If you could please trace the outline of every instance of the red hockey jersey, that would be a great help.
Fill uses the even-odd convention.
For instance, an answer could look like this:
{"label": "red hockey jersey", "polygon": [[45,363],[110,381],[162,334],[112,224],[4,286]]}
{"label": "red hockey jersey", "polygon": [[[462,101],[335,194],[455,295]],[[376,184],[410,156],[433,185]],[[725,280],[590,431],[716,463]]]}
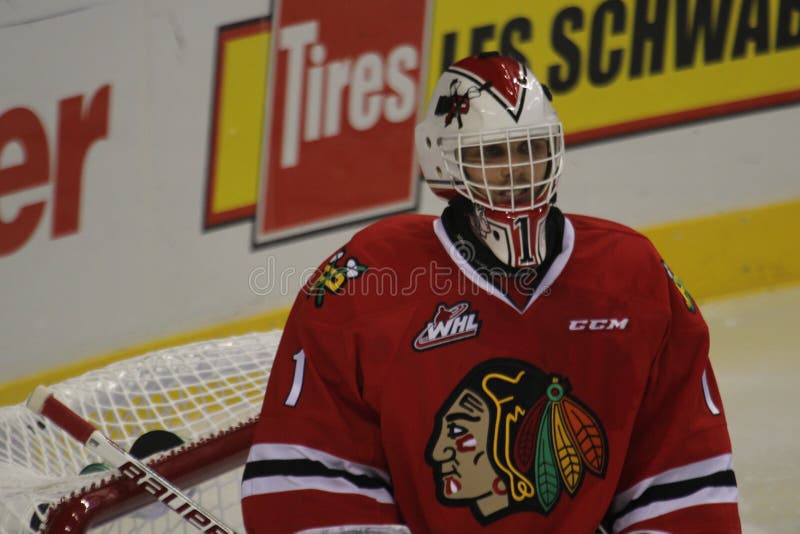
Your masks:
{"label": "red hockey jersey", "polygon": [[404,523],[415,533],[488,532],[593,533],[602,522],[613,533],[645,530],[707,534],[740,532],[730,441],[720,398],[708,357],[708,330],[695,303],[646,238],[632,230],[610,222],[570,214],[566,219],[561,250],[523,310],[473,269],[444,230],[441,220],[416,214],[389,218],[364,229],[331,257],[298,296],[289,317],[271,373],[261,415],[243,479],[242,509],[249,532],[288,532],[326,525]]}

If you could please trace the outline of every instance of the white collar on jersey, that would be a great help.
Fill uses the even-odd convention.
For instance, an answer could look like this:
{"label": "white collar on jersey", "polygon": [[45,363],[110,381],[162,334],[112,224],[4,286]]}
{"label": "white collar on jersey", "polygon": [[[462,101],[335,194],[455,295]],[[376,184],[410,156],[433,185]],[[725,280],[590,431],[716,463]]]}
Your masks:
{"label": "white collar on jersey", "polygon": [[440,218],[435,219],[433,223],[434,231],[446,251],[452,260],[470,281],[488,293],[502,301],[521,314],[528,310],[541,294],[551,286],[564,269],[573,251],[575,237],[574,228],[568,218],[565,216],[561,251],[556,257],[524,309],[520,309],[501,291],[485,278],[480,275],[458,251],[458,247],[451,241]]}

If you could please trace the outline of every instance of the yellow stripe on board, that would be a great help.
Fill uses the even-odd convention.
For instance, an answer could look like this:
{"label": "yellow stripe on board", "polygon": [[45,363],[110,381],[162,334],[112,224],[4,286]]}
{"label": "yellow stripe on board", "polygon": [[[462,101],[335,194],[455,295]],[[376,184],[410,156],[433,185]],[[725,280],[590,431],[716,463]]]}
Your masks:
{"label": "yellow stripe on board", "polygon": [[[702,301],[800,283],[800,251],[795,236],[800,235],[800,198],[783,203],[676,222],[644,229],[643,233],[651,239],[671,269],[697,299]],[[0,385],[0,406],[22,402],[38,384],[53,384],[114,362],[160,349],[198,341],[278,328],[284,325],[289,309],[285,308],[245,319],[117,351],[102,357],[89,359]]]}
{"label": "yellow stripe on board", "polygon": [[787,285],[800,282],[800,248],[795,237],[800,233],[800,198],[783,203],[677,222],[644,229],[643,233],[650,238],[672,270],[694,296],[700,300],[707,300]]}

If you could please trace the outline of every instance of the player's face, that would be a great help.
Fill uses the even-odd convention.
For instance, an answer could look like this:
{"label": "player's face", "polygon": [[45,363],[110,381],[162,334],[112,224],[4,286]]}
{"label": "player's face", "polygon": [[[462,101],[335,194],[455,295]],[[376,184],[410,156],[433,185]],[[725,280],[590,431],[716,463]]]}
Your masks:
{"label": "player's face", "polygon": [[[542,187],[536,188],[534,182],[543,180],[547,173],[548,146],[546,139],[529,139],[528,138],[479,146],[470,146],[462,148],[462,157],[469,186],[473,194],[486,201],[490,200],[493,205],[506,206],[517,206],[529,205],[533,199],[541,193]],[[481,166],[486,170],[481,173]]]}
{"label": "player's face", "polygon": [[487,450],[489,435],[489,410],[485,402],[469,389],[465,389],[443,415],[437,426],[440,430],[431,455],[433,461],[437,463],[436,474],[439,481],[442,496],[446,499],[458,500],[469,499],[479,499],[492,493],[492,486],[497,476],[488,459]]}

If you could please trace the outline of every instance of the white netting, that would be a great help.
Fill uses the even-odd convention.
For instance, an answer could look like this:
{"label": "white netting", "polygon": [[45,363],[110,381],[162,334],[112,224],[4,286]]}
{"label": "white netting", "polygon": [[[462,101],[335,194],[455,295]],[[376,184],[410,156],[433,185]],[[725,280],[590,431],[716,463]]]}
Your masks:
{"label": "white netting", "polygon": [[[270,369],[280,336],[280,330],[191,344],[159,351],[119,362],[51,386],[57,398],[90,421],[99,429],[127,451],[144,432],[161,429],[174,433],[186,444],[198,443],[256,417],[260,408]],[[74,492],[113,480],[113,472],[80,473],[86,466],[103,462],[50,422],[32,413],[21,404],[0,408],[0,533],[34,532],[43,527],[48,509]],[[240,529],[239,488],[242,465],[188,490],[189,495],[234,528]],[[176,514],[167,511],[161,503],[156,503],[96,528],[96,532],[191,532],[192,528]]]}

